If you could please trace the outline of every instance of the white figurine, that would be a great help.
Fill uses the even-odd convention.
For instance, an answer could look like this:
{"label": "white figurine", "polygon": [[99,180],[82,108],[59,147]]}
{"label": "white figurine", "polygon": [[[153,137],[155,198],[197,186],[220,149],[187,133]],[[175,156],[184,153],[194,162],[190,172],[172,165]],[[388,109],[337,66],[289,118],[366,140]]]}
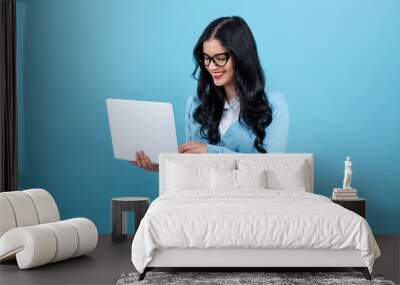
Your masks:
{"label": "white figurine", "polygon": [[352,162],[350,157],[349,156],[346,158],[345,165],[344,175],[343,184],[343,189],[352,189],[351,185],[352,173]]}

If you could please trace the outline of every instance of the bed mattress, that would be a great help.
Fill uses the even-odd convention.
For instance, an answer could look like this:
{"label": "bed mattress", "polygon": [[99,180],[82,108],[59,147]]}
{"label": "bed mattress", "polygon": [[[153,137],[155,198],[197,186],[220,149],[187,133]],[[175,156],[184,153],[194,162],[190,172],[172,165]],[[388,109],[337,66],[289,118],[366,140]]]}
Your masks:
{"label": "bed mattress", "polygon": [[166,193],[154,200],[142,221],[135,235],[132,245],[132,261],[136,269],[141,273],[152,259],[156,250],[177,248],[182,249],[218,249],[225,248],[238,249],[242,248],[251,249],[306,249],[359,250],[366,266],[372,272],[374,260],[379,256],[380,252],[369,226],[364,218],[334,203],[329,199],[323,196],[306,192],[258,189],[245,189],[240,191],[201,192],[197,191],[181,191]]}

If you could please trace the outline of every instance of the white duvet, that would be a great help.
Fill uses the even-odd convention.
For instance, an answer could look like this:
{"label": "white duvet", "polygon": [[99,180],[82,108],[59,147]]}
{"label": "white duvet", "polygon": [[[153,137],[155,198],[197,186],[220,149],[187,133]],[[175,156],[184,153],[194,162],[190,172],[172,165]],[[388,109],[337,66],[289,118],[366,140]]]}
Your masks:
{"label": "white duvet", "polygon": [[373,236],[370,228],[365,219],[354,213],[332,202],[328,198],[318,195],[305,192],[249,189],[239,191],[211,193],[192,191],[184,191],[167,193],[154,200],[142,221],[135,235],[132,245],[132,261],[136,269],[141,273],[151,260],[155,249],[174,248],[264,248],[339,249],[359,249],[367,267],[371,273],[374,261],[380,255],[380,251]]}

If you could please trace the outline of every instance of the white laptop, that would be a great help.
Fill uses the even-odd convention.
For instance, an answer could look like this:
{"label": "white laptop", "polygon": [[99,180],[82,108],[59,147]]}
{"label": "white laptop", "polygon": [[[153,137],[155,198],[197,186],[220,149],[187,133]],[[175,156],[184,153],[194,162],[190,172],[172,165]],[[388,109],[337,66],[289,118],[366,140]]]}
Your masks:
{"label": "white laptop", "polygon": [[153,162],[158,162],[158,155],[162,152],[178,152],[178,148],[175,124],[172,104],[168,103],[130,100],[114,99],[108,98],[106,102],[112,141],[114,156],[116,159],[129,160],[131,161],[136,159],[135,152],[141,150],[145,152]]}

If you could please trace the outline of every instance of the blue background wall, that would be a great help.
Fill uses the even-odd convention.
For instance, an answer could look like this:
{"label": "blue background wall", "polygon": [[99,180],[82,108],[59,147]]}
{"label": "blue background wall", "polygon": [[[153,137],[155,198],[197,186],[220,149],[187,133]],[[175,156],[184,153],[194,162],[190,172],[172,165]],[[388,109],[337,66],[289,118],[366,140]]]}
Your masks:
{"label": "blue background wall", "polygon": [[368,198],[368,220],[375,233],[400,233],[399,149],[400,141],[400,79],[400,2],[396,0],[322,1],[236,1],[228,0],[212,1],[114,0],[34,0],[17,0],[18,42],[18,84],[20,131],[20,188],[41,187],[49,190],[58,202],[62,218],[85,216],[93,220],[102,233],[110,232],[110,203],[112,196],[141,195],[155,199],[158,189],[158,174],[138,169],[125,161],[114,160],[104,100],[109,97],[173,102],[179,143],[184,143],[184,106],[187,97],[195,91],[196,83],[190,76],[194,66],[191,56],[192,49],[201,32],[211,20],[224,15],[239,15],[244,17],[254,32],[262,62],[267,76],[268,90],[277,90],[286,94],[290,106],[291,122],[288,152],[314,153],[316,160],[315,190],[318,194],[330,195],[332,188],[342,185],[344,158],[351,154],[353,161],[353,186],[359,188],[359,195]]}

